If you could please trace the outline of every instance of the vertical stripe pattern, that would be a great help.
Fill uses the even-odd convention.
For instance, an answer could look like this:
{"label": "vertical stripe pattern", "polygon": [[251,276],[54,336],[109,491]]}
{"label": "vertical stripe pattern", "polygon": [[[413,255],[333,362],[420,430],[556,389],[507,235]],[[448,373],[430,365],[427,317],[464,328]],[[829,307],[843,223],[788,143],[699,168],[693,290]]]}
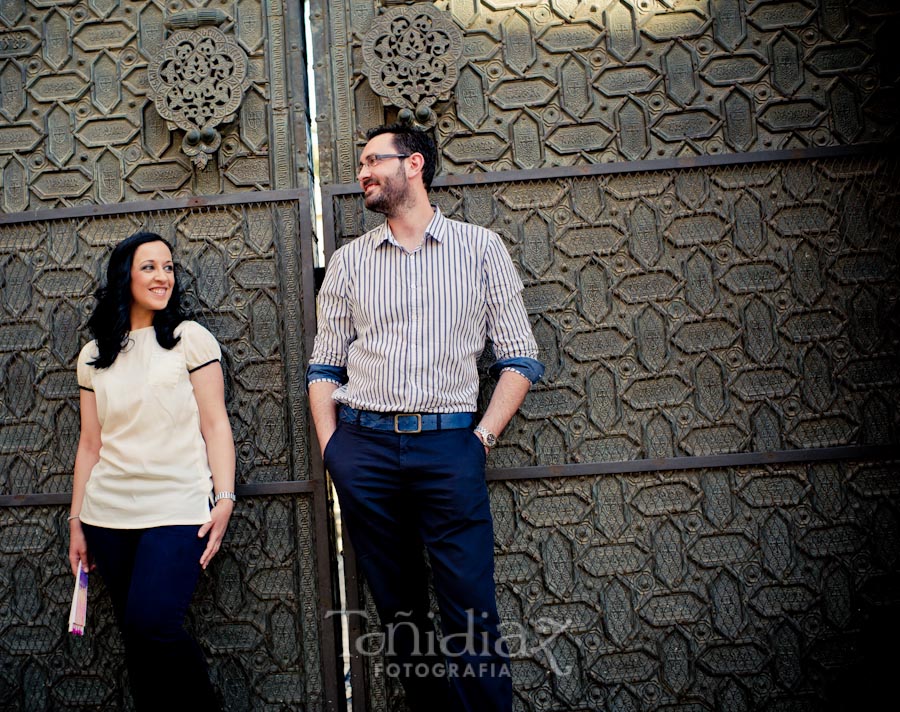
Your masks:
{"label": "vertical stripe pattern", "polygon": [[538,351],[521,297],[522,283],[498,234],[478,226],[445,218],[437,207],[422,244],[415,252],[408,253],[394,240],[387,222],[334,252],[318,297],[319,327],[310,363],[346,367],[349,381],[335,392],[335,399],[354,408],[387,412],[467,412],[476,410],[478,388],[477,359],[490,337],[498,360],[516,357],[537,358]]}

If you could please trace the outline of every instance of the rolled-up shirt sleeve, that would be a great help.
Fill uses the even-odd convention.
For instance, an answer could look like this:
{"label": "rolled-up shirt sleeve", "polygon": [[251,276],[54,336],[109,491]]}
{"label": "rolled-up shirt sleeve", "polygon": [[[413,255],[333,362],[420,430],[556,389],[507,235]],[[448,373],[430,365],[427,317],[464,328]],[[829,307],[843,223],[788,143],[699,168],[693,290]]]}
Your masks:
{"label": "rolled-up shirt sleeve", "polygon": [[343,251],[340,249],[334,253],[326,271],[326,275],[317,297],[318,329],[306,376],[307,389],[312,382],[327,381],[341,385],[347,381],[346,370],[348,349],[355,336],[347,290],[346,269],[343,260]]}
{"label": "rolled-up shirt sleeve", "polygon": [[534,385],[542,376],[545,368],[538,360],[538,347],[532,331],[522,297],[523,285],[509,255],[498,236],[492,234],[485,252],[483,269],[487,312],[487,336],[493,343],[497,360],[490,370],[495,377],[505,370],[512,370],[526,378]]}

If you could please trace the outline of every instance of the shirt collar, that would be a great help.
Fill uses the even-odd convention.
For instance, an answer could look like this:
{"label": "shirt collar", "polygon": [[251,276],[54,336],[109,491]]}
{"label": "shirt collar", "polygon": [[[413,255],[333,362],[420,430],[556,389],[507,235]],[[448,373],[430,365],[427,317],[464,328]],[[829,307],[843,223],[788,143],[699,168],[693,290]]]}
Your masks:
{"label": "shirt collar", "polygon": [[[430,238],[441,244],[445,235],[447,224],[447,220],[443,215],[439,207],[432,204],[434,215],[425,230],[425,239]],[[381,234],[376,240],[376,247],[386,242],[399,246],[391,231],[387,220],[385,220],[381,227]]]}

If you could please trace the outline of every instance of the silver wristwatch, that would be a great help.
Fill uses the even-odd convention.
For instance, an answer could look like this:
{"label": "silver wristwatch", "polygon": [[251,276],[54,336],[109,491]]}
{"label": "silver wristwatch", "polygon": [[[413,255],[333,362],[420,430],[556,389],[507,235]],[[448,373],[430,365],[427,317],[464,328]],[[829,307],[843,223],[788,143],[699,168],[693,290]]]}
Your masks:
{"label": "silver wristwatch", "polygon": [[497,443],[497,436],[493,433],[482,426],[480,424],[474,428],[474,432],[480,435],[480,438],[486,447],[493,448]]}

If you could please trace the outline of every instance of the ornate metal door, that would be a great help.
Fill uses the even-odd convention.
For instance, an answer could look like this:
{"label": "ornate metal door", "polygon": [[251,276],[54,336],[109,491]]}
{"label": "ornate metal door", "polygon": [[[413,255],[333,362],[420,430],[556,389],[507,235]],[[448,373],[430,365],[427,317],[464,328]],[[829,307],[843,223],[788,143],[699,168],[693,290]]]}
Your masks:
{"label": "ornate metal door", "polygon": [[192,311],[222,342],[229,409],[238,453],[238,503],[224,548],[201,581],[189,622],[211,657],[212,676],[229,710],[343,709],[344,697],[336,609],[329,497],[309,432],[303,370],[314,329],[313,272],[316,236],[313,229],[303,9],[300,2],[241,0],[232,3],[10,0],[0,4],[0,459],[0,705],[9,710],[127,710],[122,649],[99,578],[92,579],[87,636],[76,640],[64,632],[72,581],[66,561],[71,474],[79,428],[75,357],[88,337],[84,328],[101,266],[113,244],[141,227],[157,231],[173,243]]}
{"label": "ornate metal door", "polygon": [[[443,163],[433,196],[447,214],[487,225],[502,235],[519,267],[547,371],[490,462],[501,613],[513,634],[517,710],[730,709],[862,706],[886,679],[870,644],[897,622],[898,496],[897,158],[882,145],[896,126],[898,68],[891,52],[899,11],[878,0],[444,0],[434,2],[317,1],[311,6],[318,102],[325,253],[375,224],[352,181],[362,130],[406,111],[435,130]],[[63,632],[70,587],[65,561],[67,505],[78,420],[74,365],[99,264],[115,241],[144,226],[174,241],[195,312],[224,343],[230,413],[238,442],[240,503],[226,548],[202,583],[190,622],[212,656],[213,676],[230,709],[333,709],[342,705],[329,499],[316,447],[311,447],[301,372],[314,330],[312,270],[317,238],[312,227],[303,12],[299,2],[237,0],[233,3],[9,0],[0,4],[0,647],[0,707],[23,710],[128,708],[121,687],[121,649],[102,590],[92,597],[88,638],[73,641]],[[164,105],[197,78],[186,67],[157,65],[164,44],[183,31],[229,67],[216,88],[243,92],[238,108],[198,123]],[[350,619],[354,709],[400,710],[403,697],[374,656],[357,654],[361,619]],[[349,606],[373,612],[347,561]],[[403,67],[427,59],[428,82],[411,85]]]}
{"label": "ornate metal door", "polygon": [[[504,621],[515,634],[513,671],[517,710],[837,709],[884,685],[871,644],[873,630],[897,624],[898,562],[897,397],[898,172],[896,154],[878,143],[896,130],[898,70],[889,50],[898,10],[879,2],[709,0],[446,0],[435,2],[313,2],[325,252],[375,226],[380,218],[365,211],[353,176],[364,129],[399,116],[414,117],[435,132],[442,163],[432,196],[446,214],[490,227],[504,238],[525,282],[525,298],[547,370],[488,462],[495,521],[498,595]],[[355,647],[367,629],[358,617],[350,630],[355,710],[401,710],[402,694],[377,657]],[[350,578],[350,602],[376,620],[364,588]]]}

